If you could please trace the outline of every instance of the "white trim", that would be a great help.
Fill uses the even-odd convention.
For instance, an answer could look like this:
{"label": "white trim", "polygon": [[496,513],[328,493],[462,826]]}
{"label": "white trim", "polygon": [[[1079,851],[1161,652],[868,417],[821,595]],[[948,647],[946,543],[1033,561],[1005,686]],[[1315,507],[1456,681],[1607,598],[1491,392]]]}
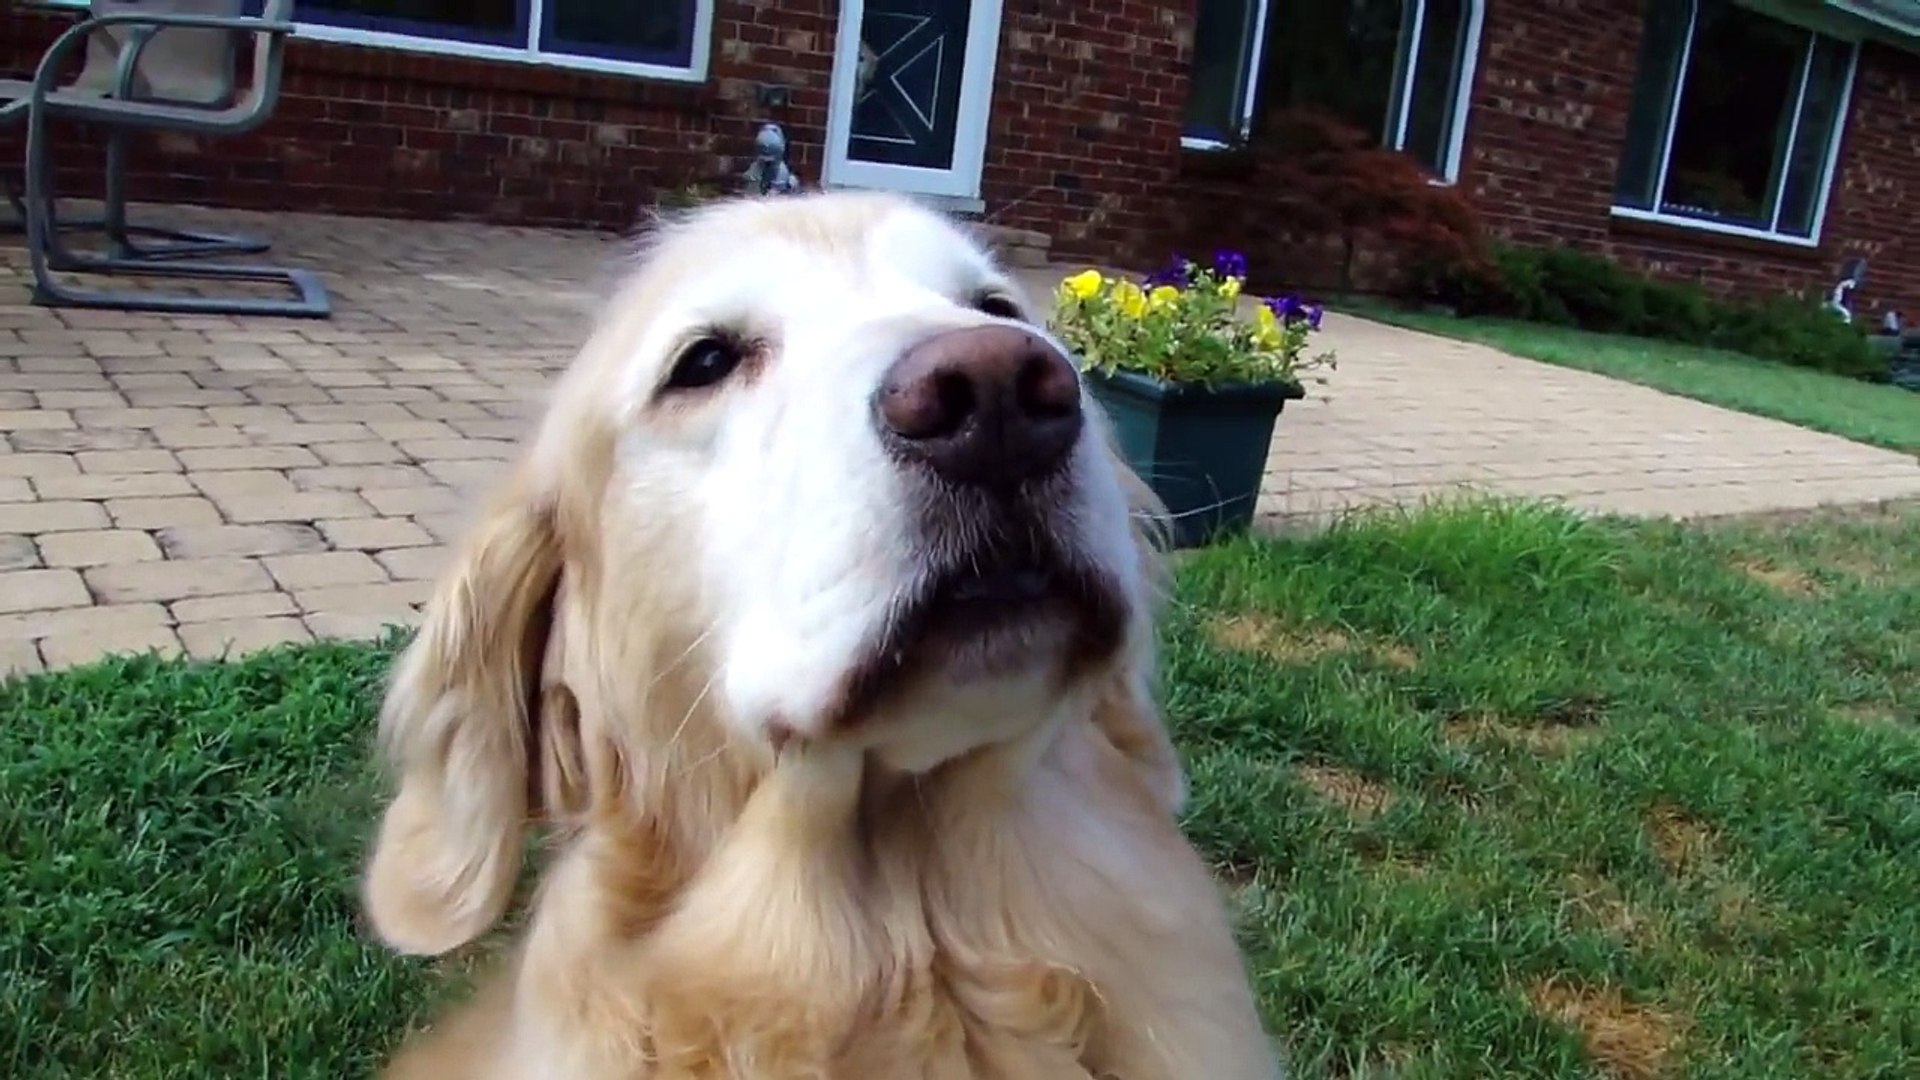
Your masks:
{"label": "white trim", "polygon": [[1828,5],[1843,13],[1893,32],[1903,38],[1910,39],[1916,36],[1916,23],[1912,21],[1902,21],[1897,17],[1882,14],[1876,11],[1861,8],[1851,0],[1827,0]]}
{"label": "white trim", "polygon": [[[297,37],[333,43],[542,66],[677,82],[703,82],[707,77],[710,59],[714,0],[692,0],[695,6],[692,47],[688,66],[680,67],[540,50],[539,41],[543,0],[531,0],[528,42],[525,46],[498,46],[458,40],[296,21]],[[80,6],[85,0],[54,0]]]}
{"label": "white trim", "polygon": [[1863,47],[1861,42],[1857,40],[1852,43],[1852,52],[1836,111],[1833,129],[1829,134],[1829,142],[1818,189],[1819,193],[1810,230],[1812,242],[1817,243],[1822,235],[1826,215],[1832,192],[1832,185],[1836,172],[1840,149],[1844,139],[1851,106],[1851,95],[1855,85],[1860,57]]}
{"label": "white trim", "polygon": [[[1480,32],[1486,23],[1486,0],[1465,0],[1465,25],[1459,50],[1459,82],[1454,88],[1446,142],[1440,149],[1440,175],[1433,180],[1442,185],[1459,182],[1459,168],[1467,150],[1467,121],[1473,117],[1473,80],[1480,67]],[[1394,128],[1384,147],[1405,152],[1407,129],[1413,114],[1413,87],[1421,59],[1421,36],[1427,25],[1427,0],[1413,0],[1413,37],[1406,43],[1408,57],[1398,85],[1398,108],[1388,109],[1388,119]],[[1254,105],[1260,93],[1260,63],[1267,47],[1267,7],[1272,0],[1254,0],[1254,41],[1248,53],[1248,75],[1240,109],[1240,135],[1243,139],[1254,128]],[[1181,135],[1181,150],[1216,152],[1233,149],[1231,142],[1197,135]]]}
{"label": "white trim", "polygon": [[1788,24],[1846,41],[1860,40],[1869,31],[1857,20],[1865,20],[1870,17],[1849,10],[1838,0],[1822,0],[1810,5],[1801,0],[1732,0],[1739,6]]}
{"label": "white trim", "polygon": [[529,0],[528,14],[529,24],[529,51],[537,56],[543,53],[540,42],[542,24],[547,0]]}
{"label": "white trim", "polygon": [[1813,237],[1802,237],[1769,231],[1765,229],[1734,225],[1681,215],[1659,213],[1616,205],[1608,210],[1612,217],[1660,224],[1801,247],[1818,247],[1818,229]]}
{"label": "white trim", "polygon": [[860,25],[864,14],[865,0],[842,0],[830,83],[823,183],[830,186],[868,188],[961,199],[979,199],[993,84],[1002,19],[1002,0],[973,0],[970,6],[951,163],[946,170],[851,160],[848,156],[860,47]]}
{"label": "white trim", "polygon": [[1250,48],[1245,51],[1245,82],[1238,135],[1244,140],[1250,135],[1256,107],[1262,61],[1264,57],[1264,42],[1269,4],[1268,0],[1254,0],[1255,15]]}
{"label": "white trim", "polygon": [[[1450,104],[1446,140],[1439,149],[1437,180],[1442,186],[1458,182],[1464,149],[1466,131],[1472,112],[1471,101],[1484,21],[1484,0],[1465,0],[1460,34],[1457,79]],[[1413,97],[1424,52],[1426,0],[1416,0],[1410,42],[1406,43],[1409,60],[1399,74],[1401,81],[1397,106],[1391,113],[1395,128],[1386,146],[1406,154]],[[1450,51],[1442,62],[1451,65],[1455,59]]]}
{"label": "white trim", "polygon": [[[1464,157],[1466,134],[1472,113],[1472,98],[1484,25],[1485,0],[1465,0],[1457,76],[1450,105],[1446,140],[1440,148],[1438,185],[1452,185],[1458,181]],[[1387,118],[1394,128],[1382,142],[1387,148],[1405,152],[1413,96],[1423,52],[1426,0],[1415,0],[1410,37],[1396,42],[1396,55],[1404,50],[1408,60],[1403,68],[1396,64],[1398,84]],[[1252,43],[1245,55],[1246,81],[1240,119],[1240,133],[1243,138],[1251,131],[1258,94],[1270,0],[1252,0],[1255,15]],[[1233,144],[1224,140],[1182,134],[1179,145],[1185,150],[1215,152],[1233,149]],[[1453,63],[1451,54],[1442,62]]]}
{"label": "white trim", "polygon": [[[663,81],[704,82],[710,60],[714,0],[692,0],[696,8],[688,66],[661,65],[542,50],[538,44],[545,0],[530,0],[528,42],[524,47],[498,46],[445,38],[378,31],[301,21],[296,10],[297,37],[325,42],[594,72],[635,76]],[[91,0],[43,0],[54,5],[86,9]]]}
{"label": "white trim", "polygon": [[1781,156],[1779,181],[1771,195],[1774,205],[1768,228],[1768,232],[1778,232],[1784,201],[1786,179],[1791,167],[1813,62],[1818,36],[1810,32],[1802,61],[1786,144]]}
{"label": "white trim", "polygon": [[1422,49],[1426,0],[1415,0],[1411,28],[1408,39],[1397,44],[1396,52],[1404,51],[1407,60],[1404,65],[1396,64],[1396,76],[1401,80],[1394,120],[1394,131],[1388,145],[1394,149],[1404,153],[1413,93],[1416,85]]}
{"label": "white trim", "polygon": [[1697,27],[1699,0],[1689,0],[1689,19],[1679,65],[1672,84],[1670,108],[1662,138],[1659,171],[1652,200],[1653,212],[1657,213],[1663,204],[1672,148],[1681,103],[1685,93],[1686,77],[1690,68],[1691,50]]}
{"label": "white trim", "polygon": [[1456,89],[1452,120],[1444,161],[1443,181],[1449,185],[1458,181],[1464,150],[1466,129],[1472,113],[1472,94],[1482,33],[1485,0],[1468,0],[1468,22],[1462,47],[1458,85]]}
{"label": "white trim", "polygon": [[[1798,27],[1809,35],[1807,50],[1803,55],[1788,140],[1775,189],[1769,193],[1775,204],[1767,227],[1737,225],[1662,211],[1680,105],[1685,93],[1699,11],[1699,0],[1692,0],[1679,69],[1672,88],[1668,118],[1662,135],[1656,182],[1650,209],[1618,205],[1610,206],[1610,216],[1803,247],[1817,247],[1821,240],[1841,143],[1844,139],[1862,46],[1859,40],[1843,38],[1804,26]],[[1779,231],[1784,205],[1785,184],[1799,132],[1818,36],[1824,36],[1852,47],[1817,186],[1816,202],[1807,237]]]}

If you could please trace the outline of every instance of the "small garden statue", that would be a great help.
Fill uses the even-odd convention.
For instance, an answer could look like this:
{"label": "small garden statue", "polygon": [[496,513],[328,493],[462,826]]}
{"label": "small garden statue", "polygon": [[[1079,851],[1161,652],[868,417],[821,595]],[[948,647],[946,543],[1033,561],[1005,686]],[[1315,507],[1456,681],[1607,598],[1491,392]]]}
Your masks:
{"label": "small garden statue", "polygon": [[755,159],[744,172],[749,192],[760,195],[798,193],[801,189],[800,182],[787,163],[787,140],[781,127],[774,123],[764,123],[758,131],[755,140]]}
{"label": "small garden statue", "polygon": [[1827,303],[1827,307],[1841,317],[1844,322],[1852,323],[1852,312],[1848,302],[1852,293],[1863,281],[1867,266],[1865,258],[1855,257],[1848,260],[1842,268],[1840,279],[1835,286]]}
{"label": "small garden statue", "polygon": [[1306,356],[1309,337],[1320,329],[1324,309],[1294,296],[1260,299],[1242,296],[1247,266],[1242,254],[1223,250],[1208,269],[1179,257],[1165,270],[1138,282],[1088,270],[1064,279],[1057,295],[1054,324],[1063,341],[1080,356],[1091,390],[1113,420],[1119,442],[1134,471],[1154,489],[1171,516],[1175,544],[1197,547],[1218,534],[1243,528],[1252,521],[1276,420],[1287,401],[1304,397],[1301,376],[1313,367],[1333,364],[1332,352]]}

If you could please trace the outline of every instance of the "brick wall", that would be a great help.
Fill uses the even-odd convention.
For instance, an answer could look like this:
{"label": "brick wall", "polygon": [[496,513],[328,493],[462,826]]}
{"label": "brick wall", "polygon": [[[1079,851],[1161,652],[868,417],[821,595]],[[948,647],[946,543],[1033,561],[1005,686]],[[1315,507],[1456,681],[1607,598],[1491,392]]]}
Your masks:
{"label": "brick wall", "polygon": [[1870,44],[1862,55],[1839,163],[1840,170],[1825,226],[1829,266],[1853,254],[1869,259],[1868,280],[1861,291],[1862,308],[1875,318],[1889,308],[1900,311],[1906,324],[1920,323],[1920,56]]}
{"label": "brick wall", "polygon": [[[811,183],[820,177],[831,65],[840,5],[821,0],[717,0],[709,79],[690,85],[294,39],[281,101],[270,123],[246,137],[210,140],[175,137],[142,140],[132,189],[142,198],[278,209],[621,228],[631,225],[660,190],[697,182],[731,182],[747,165],[756,123],[770,117],[787,127],[795,169]],[[1192,0],[1006,0],[983,187],[990,219],[1053,234],[1065,255],[1135,261],[1165,238],[1154,203],[1174,176]],[[25,74],[67,19],[9,11],[0,15],[0,69]],[[100,159],[96,141],[77,131],[61,135],[61,191],[73,194],[97,193]],[[756,87],[764,82],[789,88],[791,106],[774,112],[756,104]],[[19,131],[0,131],[0,160],[19,161]]]}
{"label": "brick wall", "polygon": [[[513,223],[625,227],[649,204],[654,192],[744,169],[755,124],[766,113],[753,100],[757,82],[790,86],[792,106],[780,116],[795,143],[795,166],[817,176],[837,6],[828,0],[782,0],[777,18],[767,0],[719,0],[710,77],[703,85],[688,85],[304,40],[290,42],[283,94],[271,121],[247,137],[207,140],[177,137],[143,140],[134,189],[141,197],[254,207],[419,217],[463,217]],[[7,13],[0,61],[16,73],[28,70],[66,18]],[[99,160],[85,136],[68,135],[61,150],[62,191],[87,192],[97,187]],[[18,133],[0,133],[0,152],[18,161]]]}
{"label": "brick wall", "polygon": [[[1826,290],[1846,257],[1865,254],[1870,262],[1867,285],[1856,295],[1857,308],[1875,320],[1889,306],[1920,320],[1920,213],[1920,117],[1920,57],[1870,43],[1862,53],[1821,243],[1817,249],[1716,235],[1695,229],[1614,219],[1609,213],[1638,57],[1640,0],[1487,0],[1460,183],[1494,236],[1528,245],[1568,245],[1607,255],[1667,278],[1699,281],[1721,293]],[[1280,284],[1328,288],[1327,251],[1293,242],[1263,204],[1257,154],[1239,161],[1187,158],[1185,241],[1195,250],[1238,239]],[[1366,278],[1364,261],[1358,285],[1384,284]]]}
{"label": "brick wall", "polygon": [[993,221],[1047,232],[1059,257],[1139,266],[1160,262],[1176,231],[1167,211],[1177,197],[1181,116],[1184,109],[1195,0],[1005,0],[1004,29],[997,68],[983,194]]}
{"label": "brick wall", "polygon": [[1617,165],[1624,142],[1641,26],[1638,0],[1488,0],[1462,180],[1495,234],[1525,244],[1567,244],[1600,252],[1667,278],[1698,281],[1721,293],[1826,290],[1844,259],[1857,254],[1870,258],[1869,276],[1855,307],[1875,318],[1889,306],[1920,317],[1920,227],[1907,196],[1920,182],[1920,118],[1911,99],[1920,94],[1920,57],[1871,42],[1863,49],[1819,248],[1719,236],[1693,229],[1613,219],[1609,213]]}

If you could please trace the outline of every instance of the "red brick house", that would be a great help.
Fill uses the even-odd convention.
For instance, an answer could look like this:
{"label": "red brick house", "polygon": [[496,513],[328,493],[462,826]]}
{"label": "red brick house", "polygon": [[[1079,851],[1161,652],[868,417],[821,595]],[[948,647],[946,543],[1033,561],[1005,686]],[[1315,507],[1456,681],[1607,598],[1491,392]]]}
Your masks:
{"label": "red brick house", "polygon": [[[1920,221],[1906,195],[1920,180],[1920,0],[972,0],[305,0],[277,118],[254,136],[206,146],[161,142],[141,163],[138,191],[156,197],[264,207],[625,227],[662,191],[739,175],[762,119],[786,125],[797,171],[809,182],[906,190],[1050,236],[1058,256],[1140,264],[1224,236],[1250,244],[1259,264],[1263,194],[1258,180],[1221,166],[1274,108],[1308,105],[1333,111],[1419,159],[1439,182],[1461,185],[1495,233],[1525,243],[1574,245],[1721,289],[1824,289],[1848,255],[1870,259],[1861,306],[1920,314]],[[0,64],[26,70],[63,19],[14,11],[5,18]],[[65,173],[79,192],[93,164],[77,144]]]}

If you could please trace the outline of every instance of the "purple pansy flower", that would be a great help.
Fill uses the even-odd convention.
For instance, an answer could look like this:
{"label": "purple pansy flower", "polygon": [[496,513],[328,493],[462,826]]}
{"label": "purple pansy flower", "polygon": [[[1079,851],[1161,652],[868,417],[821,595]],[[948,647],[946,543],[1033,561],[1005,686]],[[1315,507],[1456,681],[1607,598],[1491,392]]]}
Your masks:
{"label": "purple pansy flower", "polygon": [[1192,283],[1194,265],[1183,254],[1175,253],[1166,266],[1143,279],[1142,287],[1150,291],[1156,287],[1168,286],[1183,288]]}
{"label": "purple pansy flower", "polygon": [[1246,278],[1248,264],[1244,254],[1230,249],[1222,249],[1215,252],[1213,266],[1216,273],[1225,278]]}
{"label": "purple pansy flower", "polygon": [[1311,331],[1319,331],[1324,314],[1324,307],[1320,304],[1304,302],[1297,294],[1290,294],[1283,297],[1275,297],[1264,300],[1265,304],[1282,323],[1305,321]]}

